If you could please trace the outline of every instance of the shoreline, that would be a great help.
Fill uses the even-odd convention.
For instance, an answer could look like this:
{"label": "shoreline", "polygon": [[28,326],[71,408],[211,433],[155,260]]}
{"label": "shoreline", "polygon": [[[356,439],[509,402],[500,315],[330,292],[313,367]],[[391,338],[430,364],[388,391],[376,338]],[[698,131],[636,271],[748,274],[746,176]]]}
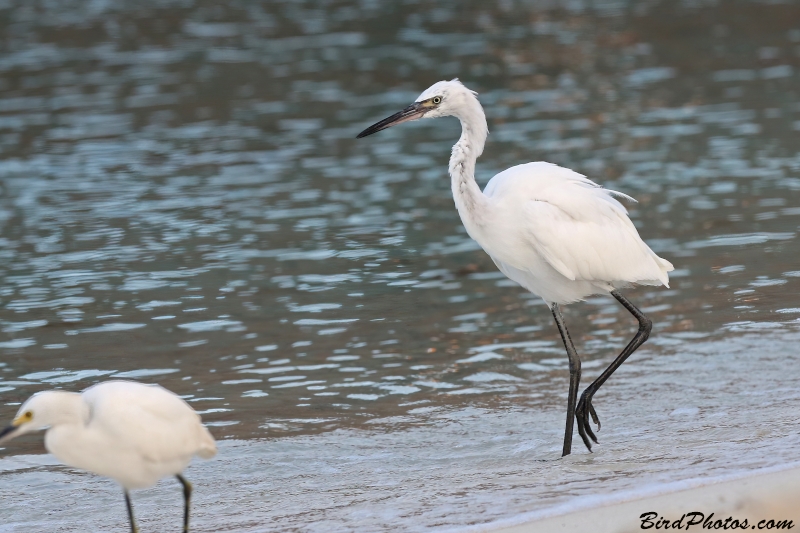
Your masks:
{"label": "shoreline", "polygon": [[[563,506],[529,515],[469,528],[463,531],[494,533],[564,533],[590,530],[594,533],[629,533],[646,530],[656,531],[665,530],[663,520],[667,519],[671,529],[684,531],[723,530],[726,519],[731,518],[727,523],[729,531],[758,530],[760,524],[765,531],[769,521],[791,520],[793,528],[800,526],[800,463],[705,480],[693,479],[646,489],[638,494],[632,491],[593,500],[583,508],[567,510]],[[648,512],[649,522],[643,523],[640,516]],[[723,523],[714,528],[719,519]],[[687,528],[690,521],[694,524]]]}

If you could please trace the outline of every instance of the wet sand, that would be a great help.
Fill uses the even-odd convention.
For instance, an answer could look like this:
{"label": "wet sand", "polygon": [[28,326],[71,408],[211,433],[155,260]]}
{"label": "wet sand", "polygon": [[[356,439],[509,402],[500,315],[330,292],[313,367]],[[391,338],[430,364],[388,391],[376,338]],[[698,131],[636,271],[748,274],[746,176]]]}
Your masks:
{"label": "wet sand", "polygon": [[[493,529],[588,509],[648,496],[641,487],[692,488],[667,484],[777,467],[800,461],[800,373],[788,371],[800,345],[800,106],[800,2],[511,2],[442,3],[420,2],[148,2],[32,2],[1,0],[0,19],[0,425],[8,422],[28,395],[46,389],[82,390],[101,380],[123,378],[159,383],[188,399],[220,442],[219,458],[186,471],[195,486],[192,532],[429,533],[493,524]],[[453,204],[447,157],[460,132],[457,120],[422,121],[356,141],[363,128],[411,103],[430,83],[455,76],[480,93],[492,133],[476,170],[481,185],[502,169],[537,159],[560,164],[639,200],[625,205],[646,243],[676,266],[667,288],[645,287],[625,293],[655,323],[652,337],[610,379],[596,399],[603,426],[596,451],[559,459],[569,375],[562,342],[547,306],[506,279],[465,231]],[[14,441],[0,453],[0,533],[127,531],[127,516],[119,488],[110,481],[59,467],[44,455],[41,435]],[[597,297],[564,310],[581,358],[584,384],[596,378],[635,334],[636,321],[611,297]],[[133,496],[143,532],[176,531],[183,512],[178,484],[167,481]]]}
{"label": "wet sand", "polygon": [[[565,514],[536,519],[515,525],[477,529],[497,533],[546,533],[584,531],[589,528],[596,533],[628,533],[645,530],[666,530],[664,519],[669,521],[669,529],[694,530],[719,529],[723,530],[770,529],[770,521],[792,520],[792,528],[800,524],[800,465],[788,469],[759,471],[753,475],[732,477],[708,481],[696,480],[666,486],[652,491],[643,497],[631,492],[612,503]],[[651,518],[646,523],[640,517],[646,514]],[[715,527],[718,520],[722,521],[722,527]],[[739,521],[739,529],[734,521]]]}

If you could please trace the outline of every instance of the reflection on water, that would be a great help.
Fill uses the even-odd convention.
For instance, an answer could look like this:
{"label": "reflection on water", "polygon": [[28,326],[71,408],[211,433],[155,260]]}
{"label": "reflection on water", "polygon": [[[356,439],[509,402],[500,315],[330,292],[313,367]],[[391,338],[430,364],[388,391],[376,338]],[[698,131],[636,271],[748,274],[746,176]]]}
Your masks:
{"label": "reflection on water", "polygon": [[[657,443],[622,413],[644,416],[737,401],[753,438],[736,447],[748,467],[775,465],[780,455],[759,459],[756,451],[787,443],[755,415],[754,405],[797,407],[797,399],[775,383],[760,357],[796,357],[787,346],[798,328],[800,190],[799,13],[796,5],[728,4],[712,7],[634,2],[570,2],[558,9],[514,4],[462,6],[370,3],[227,5],[157,2],[146,9],[93,2],[39,5],[0,2],[0,340],[0,414],[7,419],[26,396],[43,388],[79,389],[118,376],[161,383],[191,401],[219,438],[271,438],[264,444],[230,444],[237,461],[255,453],[263,463],[260,473],[240,464],[241,476],[270,488],[251,497],[273,503],[282,489],[269,481],[277,460],[301,477],[311,468],[288,451],[294,446],[328,446],[327,464],[336,464],[356,441],[409,442],[421,431],[431,446],[466,446],[471,434],[489,441],[511,431],[529,461],[550,460],[557,452],[566,385],[566,358],[546,307],[504,278],[465,233],[452,205],[445,163],[458,134],[456,121],[423,122],[357,142],[353,137],[365,126],[404,106],[433,81],[456,76],[481,93],[492,135],[477,170],[480,181],[511,165],[539,158],[574,168],[608,187],[636,196],[630,215],[654,250],[677,266],[669,289],[641,288],[629,294],[655,320],[654,338],[611,381],[596,406],[605,419],[598,454]],[[599,297],[567,308],[568,319],[590,380],[628,340],[635,324],[612,299]],[[554,505],[566,497],[553,488],[558,470],[542,470],[513,485],[527,505],[468,511],[417,522],[428,527],[480,522],[531,509],[530,497]],[[521,461],[498,447],[495,467],[472,463],[469,454],[452,457],[474,476],[452,487],[499,506],[509,495],[498,488]],[[654,395],[640,405],[633,394],[668,386],[642,369],[683,353],[683,395]],[[661,443],[676,431],[690,432],[703,458],[733,452],[712,429],[675,422],[677,416],[661,420]],[[672,479],[721,472],[666,453],[656,457],[675,471]],[[285,522],[270,514],[254,515],[251,525],[275,522],[277,531],[320,518],[287,508]],[[439,432],[438,413],[471,413],[467,432]],[[356,475],[342,465],[315,479],[305,495],[333,488],[334,477]],[[7,479],[15,499],[22,485],[54,480],[28,471]],[[626,474],[621,490],[662,470],[650,463]],[[720,345],[760,352],[735,363],[719,354]],[[349,527],[376,530],[391,522],[366,513]],[[739,367],[747,384],[702,379],[730,372]],[[196,468],[210,479],[225,463],[213,462]],[[369,510],[381,491],[363,491],[359,501]],[[16,443],[13,453],[40,452],[41,444]],[[797,432],[791,417],[783,420],[785,432]],[[1,521],[19,521],[20,506]],[[415,486],[410,473],[395,486]],[[87,492],[100,483],[81,477]]]}

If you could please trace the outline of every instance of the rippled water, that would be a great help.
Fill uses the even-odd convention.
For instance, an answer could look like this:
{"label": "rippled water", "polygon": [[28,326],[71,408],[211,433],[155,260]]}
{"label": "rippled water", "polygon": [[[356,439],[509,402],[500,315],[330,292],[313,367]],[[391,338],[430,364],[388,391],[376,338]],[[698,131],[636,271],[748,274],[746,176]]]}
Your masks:
{"label": "rippled water", "polygon": [[[794,4],[605,2],[477,5],[361,2],[357,4],[155,2],[134,9],[97,1],[45,4],[4,1],[0,10],[0,414],[9,419],[22,399],[43,388],[77,390],[112,376],[160,383],[189,399],[222,443],[220,459],[190,468],[198,485],[197,530],[421,530],[484,523],[580,502],[611,491],[780,464],[797,456],[798,373],[793,371],[800,324],[800,245],[796,236],[800,219],[800,12]],[[567,384],[566,359],[547,307],[506,280],[465,234],[452,203],[445,164],[459,128],[455,120],[425,121],[355,141],[360,129],[408,104],[431,82],[457,76],[480,93],[492,135],[477,170],[481,183],[511,164],[540,159],[562,164],[637,198],[630,215],[652,248],[676,265],[670,289],[642,288],[628,293],[655,322],[653,338],[606,385],[595,401],[604,423],[596,453],[557,461]],[[0,459],[1,531],[123,527],[124,507],[111,483],[53,467],[43,456],[15,455]],[[583,357],[586,383],[608,363],[634,333],[634,320],[609,297],[568,307],[567,320]],[[174,518],[158,506],[167,484],[138,496],[142,526],[158,530]],[[39,439],[17,441],[3,453],[40,454]]]}

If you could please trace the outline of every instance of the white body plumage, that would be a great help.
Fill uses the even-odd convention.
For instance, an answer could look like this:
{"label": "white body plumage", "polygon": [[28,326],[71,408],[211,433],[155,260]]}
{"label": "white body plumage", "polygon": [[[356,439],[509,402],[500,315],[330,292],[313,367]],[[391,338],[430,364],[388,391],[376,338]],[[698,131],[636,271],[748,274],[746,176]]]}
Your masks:
{"label": "white body plumage", "polygon": [[463,134],[453,148],[449,166],[454,201],[467,232],[492,258],[502,272],[511,279],[542,298],[548,303],[564,304],[580,300],[592,294],[604,293],[629,284],[668,285],[668,272],[674,269],[669,262],[657,256],[644,242],[628,217],[626,209],[614,196],[633,199],[623,194],[607,190],[574,171],[545,162],[527,163],[510,168],[492,177],[482,193],[474,178],[475,162],[482,152],[488,133],[485,114],[475,94],[457,80],[437,82],[418,97],[416,105],[440,97],[440,104],[421,115],[426,119],[450,115],[460,119]]}
{"label": "white body plumage", "polygon": [[617,193],[604,189],[574,171],[545,162],[537,162],[515,166],[494,176],[483,190],[486,200],[483,213],[478,220],[464,209],[459,209],[462,220],[470,236],[478,242],[505,275],[548,302],[563,304],[580,300],[592,294],[605,293],[632,283],[668,286],[668,272],[674,269],[669,262],[657,256],[642,240],[627,214],[625,207],[612,196]]}
{"label": "white body plumage", "polygon": [[209,459],[216,454],[215,440],[201,422],[200,417],[186,402],[171,392],[159,386],[127,381],[109,381],[91,387],[80,393],[61,391],[47,391],[34,395],[20,407],[15,423],[17,427],[14,436],[46,427],[45,446],[61,463],[114,479],[126,489],[137,489],[152,486],[163,477],[180,474],[188,465],[194,455]]}

